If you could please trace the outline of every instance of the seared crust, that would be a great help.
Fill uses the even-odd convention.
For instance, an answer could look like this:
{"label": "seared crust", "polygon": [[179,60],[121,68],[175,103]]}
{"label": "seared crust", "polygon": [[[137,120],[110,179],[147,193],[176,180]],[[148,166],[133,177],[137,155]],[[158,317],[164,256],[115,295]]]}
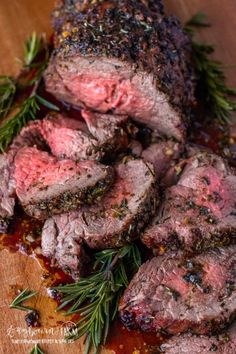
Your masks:
{"label": "seared crust", "polygon": [[194,83],[191,65],[191,48],[188,36],[184,34],[178,20],[174,17],[162,17],[162,11],[158,12],[161,8],[161,2],[139,0],[81,1],[59,1],[53,15],[53,20],[55,32],[55,51],[53,60],[63,59],[75,55],[112,58],[126,62],[132,66],[135,71],[142,71],[153,74],[157,87],[169,97],[169,102],[180,112],[186,113],[194,101]]}
{"label": "seared crust", "polygon": [[114,180],[114,172],[112,168],[108,166],[107,169],[107,175],[105,179],[101,180],[94,186],[88,189],[81,189],[74,193],[63,193],[54,197],[55,198],[46,199],[37,203],[31,203],[24,206],[26,213],[36,218],[44,219],[55,214],[60,214],[62,210],[65,212],[72,211],[78,209],[81,205],[86,204],[91,204],[91,203],[101,199],[102,196],[108,191],[112,184]]}
{"label": "seared crust", "polygon": [[193,257],[184,255],[181,251],[154,258],[142,265],[125,292],[119,306],[120,316],[124,324],[130,328],[139,328],[144,331],[151,331],[156,332],[163,330],[170,334],[177,334],[189,331],[198,334],[209,334],[218,333],[222,331],[234,320],[236,313],[235,266],[236,257],[235,254],[236,246],[231,246],[227,248],[215,249],[203,254]]}
{"label": "seared crust", "polygon": [[145,231],[142,240],[146,246],[152,249],[155,254],[162,253],[164,249],[166,251],[180,248],[186,251],[202,253],[205,250],[216,247],[221,247],[236,243],[236,207],[235,203],[236,195],[236,179],[235,172],[231,170],[226,160],[217,155],[202,152],[195,155],[187,160],[182,160],[176,167],[176,172],[182,164],[182,171],[177,184],[171,187],[166,189],[164,199],[157,218],[152,226]]}

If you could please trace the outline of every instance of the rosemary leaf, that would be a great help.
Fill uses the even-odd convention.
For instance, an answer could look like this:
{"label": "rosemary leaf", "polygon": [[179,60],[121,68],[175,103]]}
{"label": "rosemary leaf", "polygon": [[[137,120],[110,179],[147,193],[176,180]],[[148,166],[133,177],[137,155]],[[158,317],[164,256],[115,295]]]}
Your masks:
{"label": "rosemary leaf", "polygon": [[14,101],[16,90],[16,83],[14,78],[6,76],[0,76],[0,120],[5,118],[8,114],[11,109],[12,105]]}
{"label": "rosemary leaf", "polygon": [[26,41],[24,45],[24,66],[26,67],[30,67],[33,63],[33,62],[39,53],[41,49],[42,45],[42,36],[38,37],[34,31]]}
{"label": "rosemary leaf", "polygon": [[49,109],[56,111],[57,111],[61,110],[55,105],[43,98],[37,94],[36,93],[36,98],[38,101],[40,103]]}
{"label": "rosemary leaf", "polygon": [[33,297],[37,294],[37,292],[33,292],[27,288],[26,288],[14,299],[10,305],[10,308],[17,309],[25,311],[33,311],[33,309],[32,308],[27,306],[23,306],[22,303],[29,299]]}
{"label": "rosemary leaf", "polygon": [[82,278],[79,282],[56,287],[54,290],[58,291],[63,295],[63,299],[58,309],[59,310],[67,308],[66,314],[79,313],[81,317],[77,324],[70,329],[66,338],[69,340],[75,340],[80,338],[85,334],[85,354],[88,354],[93,347],[96,354],[100,345],[106,341],[110,325],[117,312],[119,301],[123,291],[127,286],[130,279],[138,269],[141,263],[141,259],[139,250],[135,244],[131,244],[120,249],[111,249],[102,251],[95,254],[94,268],[94,272],[86,278]]}
{"label": "rosemary leaf", "polygon": [[190,27],[194,26],[199,27],[210,27],[210,23],[206,20],[208,20],[208,16],[205,13],[199,12],[195,14],[186,24],[187,28],[189,25]]}
{"label": "rosemary leaf", "polygon": [[38,345],[37,343],[31,351],[30,354],[44,354],[44,353],[40,348]]}

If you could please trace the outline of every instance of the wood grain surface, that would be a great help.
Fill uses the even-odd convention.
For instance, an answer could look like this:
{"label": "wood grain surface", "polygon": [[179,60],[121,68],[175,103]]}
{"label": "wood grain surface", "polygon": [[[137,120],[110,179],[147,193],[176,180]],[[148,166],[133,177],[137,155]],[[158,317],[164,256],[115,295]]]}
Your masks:
{"label": "wood grain surface", "polygon": [[[0,354],[20,354],[29,353],[34,344],[19,344],[13,341],[20,339],[28,339],[49,338],[58,340],[63,338],[63,332],[61,322],[65,319],[55,312],[56,304],[47,296],[42,277],[42,270],[37,262],[32,258],[19,254],[14,254],[2,249],[0,256],[0,282],[1,286],[0,297]],[[14,75],[20,70],[19,62],[15,59],[21,57],[22,51],[22,44],[26,37],[33,31],[51,33],[50,22],[50,12],[53,6],[54,0],[0,0],[0,74]],[[236,27],[236,0],[166,0],[165,2],[168,13],[176,14],[184,21],[189,19],[191,15],[199,11],[206,12],[213,27],[199,31],[200,38],[216,46],[215,57],[224,62],[229,83],[236,86],[236,43],[235,39]],[[15,286],[26,287],[39,291],[40,295],[31,303],[40,311],[42,319],[42,328],[55,328],[46,334],[25,333],[24,318],[25,313],[15,310],[10,310],[8,306],[12,299]],[[78,342],[71,344],[41,344],[46,354],[84,354],[82,342]],[[125,342],[118,354],[132,354],[125,350]],[[105,349],[101,353],[111,353]]]}

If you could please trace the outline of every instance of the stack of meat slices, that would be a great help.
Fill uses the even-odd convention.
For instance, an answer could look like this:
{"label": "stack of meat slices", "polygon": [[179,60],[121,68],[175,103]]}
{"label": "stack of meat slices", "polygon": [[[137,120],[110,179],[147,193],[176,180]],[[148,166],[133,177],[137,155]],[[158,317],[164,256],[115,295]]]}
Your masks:
{"label": "stack of meat slices", "polygon": [[[42,120],[31,123],[14,140],[7,154],[0,156],[0,170],[3,177],[0,184],[0,203],[1,231],[6,231],[8,220],[13,216],[16,197],[29,215],[45,221],[42,234],[42,251],[45,256],[50,257],[63,269],[77,279],[83,274],[84,265],[88,260],[87,249],[105,249],[111,247],[120,247],[139,237],[146,246],[153,250],[154,257],[141,267],[123,296],[120,305],[120,317],[126,326],[153,332],[163,330],[171,334],[179,334],[160,348],[167,353],[205,353],[216,350],[220,353],[236,353],[235,326],[230,329],[228,343],[221,336],[208,338],[207,335],[222,333],[235,318],[236,310],[236,245],[236,176],[226,161],[215,154],[194,149],[189,153],[186,145],[188,118],[194,104],[195,81],[191,63],[191,47],[189,39],[176,18],[164,16],[162,0],[119,0],[99,1],[59,0],[53,14],[55,48],[45,75],[45,88],[58,99],[81,110],[82,119],[72,119],[62,114],[50,114]],[[143,139],[142,131],[148,132],[147,139]],[[190,330],[195,334],[179,335]]]}
{"label": "stack of meat slices", "polygon": [[[126,326],[132,328],[140,328],[145,331],[158,331],[162,330],[170,334],[178,335],[165,344],[161,346],[161,351],[170,354],[192,353],[191,354],[214,352],[232,354],[236,352],[236,330],[235,325],[227,332],[228,326],[234,321],[236,313],[236,174],[221,157],[209,152],[195,152],[193,156],[182,160],[169,172],[175,184],[166,188],[156,216],[151,225],[144,231],[141,237],[142,241],[153,250],[155,257],[142,266],[126,290],[120,304],[120,316]],[[223,335],[215,336],[223,333],[227,334],[225,342]],[[179,334],[190,331],[192,334],[183,335]]]}

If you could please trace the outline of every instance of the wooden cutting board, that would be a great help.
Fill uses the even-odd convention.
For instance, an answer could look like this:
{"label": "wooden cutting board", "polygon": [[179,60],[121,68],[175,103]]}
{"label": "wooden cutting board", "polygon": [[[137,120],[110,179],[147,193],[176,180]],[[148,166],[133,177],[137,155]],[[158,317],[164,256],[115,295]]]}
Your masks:
{"label": "wooden cutting board", "polygon": [[[55,342],[63,338],[63,330],[62,321],[66,320],[60,315],[55,313],[56,303],[47,296],[42,277],[43,271],[35,260],[19,253],[10,253],[3,249],[0,254],[0,282],[1,286],[0,299],[0,354],[22,354],[29,353],[33,345],[29,343],[19,344],[13,341],[20,339],[34,340],[48,338]],[[22,44],[27,36],[33,31],[51,33],[50,22],[50,12],[53,6],[54,0],[0,0],[0,31],[1,35],[0,46],[0,75],[15,75],[19,70],[20,66],[16,58],[21,58],[22,52]],[[228,79],[230,84],[236,86],[236,43],[235,39],[236,27],[236,4],[235,0],[187,0],[165,0],[167,13],[177,14],[184,22],[193,14],[199,11],[206,12],[213,27],[199,31],[200,38],[216,46],[216,57],[224,62]],[[25,333],[24,313],[16,310],[10,310],[8,306],[11,301],[16,286],[23,288],[28,287],[39,292],[39,296],[31,302],[41,313],[42,329],[52,329],[47,333]],[[41,344],[46,354],[84,354],[82,340],[72,344]],[[116,354],[131,354],[134,350],[127,350],[125,343],[121,343],[121,347]],[[101,353],[111,353],[111,351],[104,349]]]}

